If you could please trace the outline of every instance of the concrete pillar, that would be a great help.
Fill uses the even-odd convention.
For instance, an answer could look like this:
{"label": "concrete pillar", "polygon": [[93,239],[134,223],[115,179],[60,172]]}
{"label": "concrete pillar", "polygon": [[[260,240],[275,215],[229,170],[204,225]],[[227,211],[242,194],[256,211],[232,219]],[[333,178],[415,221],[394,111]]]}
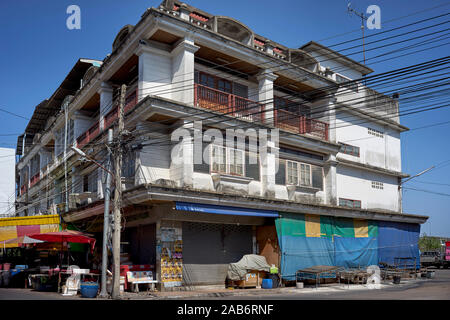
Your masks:
{"label": "concrete pillar", "polygon": [[275,136],[271,136],[270,141],[261,129],[259,136],[259,149],[261,165],[261,196],[268,198],[275,198],[275,175],[277,171],[276,162],[279,152],[278,144],[278,140]]}
{"label": "concrete pillar", "polygon": [[191,105],[194,105],[194,54],[200,48],[195,45],[193,39],[189,37],[185,37],[176,44],[174,49],[171,51],[172,61],[172,99]]}
{"label": "concrete pillar", "polygon": [[112,86],[108,83],[104,82],[103,81],[98,92],[100,96],[100,114],[99,118],[100,122],[100,130],[104,130],[104,118],[107,113],[111,110],[113,101],[113,90]]}
{"label": "concrete pillar", "polygon": [[324,167],[325,182],[326,204],[333,205],[338,205],[337,193],[336,168],[338,163],[334,155],[329,155],[325,162]]}
{"label": "concrete pillar", "polygon": [[142,40],[139,45],[135,54],[139,57],[138,70],[138,101],[140,101],[149,95],[160,96],[164,98],[171,99],[172,97],[171,90],[172,92],[172,66],[170,50],[170,46],[161,43],[151,42],[147,42]]}
{"label": "concrete pillar", "polygon": [[278,76],[274,75],[271,70],[266,69],[259,72],[257,76],[258,81],[258,96],[259,102],[263,104],[265,112],[263,113],[265,121],[265,123],[272,125],[274,124],[274,113],[273,109],[274,105],[273,100],[274,96],[273,87],[273,82]]}

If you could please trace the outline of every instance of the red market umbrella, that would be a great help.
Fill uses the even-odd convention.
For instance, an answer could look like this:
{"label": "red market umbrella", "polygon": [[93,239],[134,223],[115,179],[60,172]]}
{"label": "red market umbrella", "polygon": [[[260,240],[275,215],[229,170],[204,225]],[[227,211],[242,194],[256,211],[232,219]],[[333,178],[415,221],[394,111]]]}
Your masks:
{"label": "red market umbrella", "polygon": [[89,235],[84,233],[72,230],[64,230],[59,232],[39,233],[28,235],[30,238],[44,241],[48,242],[65,243],[63,242],[82,243],[87,243],[91,246],[91,250],[93,250],[96,241],[95,238],[89,237]]}

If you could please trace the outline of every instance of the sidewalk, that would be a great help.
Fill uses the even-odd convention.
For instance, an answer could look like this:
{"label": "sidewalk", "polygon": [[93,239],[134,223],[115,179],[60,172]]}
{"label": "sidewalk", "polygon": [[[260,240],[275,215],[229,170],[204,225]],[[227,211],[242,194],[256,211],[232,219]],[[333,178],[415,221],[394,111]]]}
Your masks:
{"label": "sidewalk", "polygon": [[143,291],[139,293],[126,292],[122,293],[122,299],[127,300],[148,300],[179,299],[202,298],[208,298],[250,296],[256,296],[260,297],[278,295],[284,295],[288,294],[297,295],[316,293],[324,293],[324,294],[336,292],[363,290],[376,290],[394,287],[404,287],[424,280],[406,279],[399,284],[395,285],[391,282],[382,283],[378,288],[374,289],[369,288],[367,285],[347,284],[323,284],[317,288],[313,287],[306,287],[298,290],[296,287],[289,287],[270,289],[252,288],[242,289],[208,288],[198,289],[190,291],[154,292],[148,292]]}

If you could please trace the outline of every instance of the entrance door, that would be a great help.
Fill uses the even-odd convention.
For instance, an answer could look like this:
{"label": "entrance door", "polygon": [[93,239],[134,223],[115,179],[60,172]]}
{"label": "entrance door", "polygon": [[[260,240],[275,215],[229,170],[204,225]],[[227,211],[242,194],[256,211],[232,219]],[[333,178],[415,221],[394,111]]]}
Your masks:
{"label": "entrance door", "polygon": [[271,226],[261,226],[257,227],[257,241],[259,249],[259,254],[265,257],[269,265],[273,264],[279,268],[279,249],[277,236],[276,229],[274,225]]}

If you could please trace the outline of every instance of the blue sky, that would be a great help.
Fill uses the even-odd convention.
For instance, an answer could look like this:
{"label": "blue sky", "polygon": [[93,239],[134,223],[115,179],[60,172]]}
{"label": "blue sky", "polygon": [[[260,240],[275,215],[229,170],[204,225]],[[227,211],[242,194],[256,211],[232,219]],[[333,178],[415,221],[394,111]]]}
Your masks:
{"label": "blue sky", "polygon": [[[137,23],[146,8],[159,5],[160,1],[77,0],[31,1],[0,1],[0,12],[2,48],[0,52],[0,93],[2,93],[1,108],[29,117],[38,103],[52,94],[79,57],[103,60],[110,51],[114,38],[123,25]],[[298,47],[312,39],[328,46],[342,41],[360,37],[360,19],[347,13],[347,0],[314,1],[282,0],[230,0],[226,1],[192,0],[187,3],[213,14],[230,16],[243,22],[257,33],[292,48]],[[403,171],[413,175],[431,166],[450,159],[450,145],[448,141],[450,124],[445,124],[402,134]],[[371,3],[381,7],[381,28],[385,30],[450,11],[449,2],[409,0],[383,1],[352,1],[354,8],[363,12]],[[410,190],[404,190],[404,212],[430,215],[429,221],[421,227],[424,233],[450,237],[450,197]],[[380,73],[448,55],[449,47],[444,40],[441,47],[372,65],[376,73]],[[429,190],[435,192],[450,194],[450,165],[431,171],[407,183],[405,187]],[[15,147],[17,137],[7,135],[23,133],[26,124],[26,120],[0,112],[0,147]],[[402,117],[401,124],[414,128],[450,120],[449,107]],[[81,9],[81,30],[67,30],[66,25],[66,7],[76,3]],[[439,5],[447,5],[442,7],[384,24],[384,22]],[[382,49],[366,53],[368,57],[384,52],[389,49]],[[362,54],[350,56],[356,60],[362,60]],[[370,35],[376,31],[367,30],[365,34]],[[360,42],[340,46],[344,48]],[[348,33],[343,36],[335,37],[343,33]]]}

